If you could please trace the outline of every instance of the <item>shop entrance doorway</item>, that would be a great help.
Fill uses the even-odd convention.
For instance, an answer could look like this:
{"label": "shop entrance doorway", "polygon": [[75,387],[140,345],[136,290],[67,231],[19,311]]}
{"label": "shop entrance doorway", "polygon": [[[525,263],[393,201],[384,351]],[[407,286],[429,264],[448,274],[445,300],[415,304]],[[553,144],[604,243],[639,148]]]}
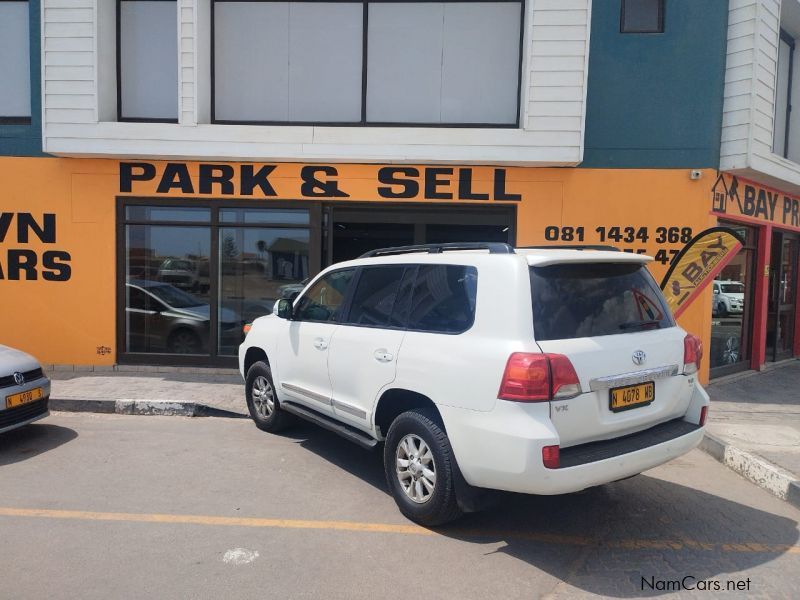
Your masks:
{"label": "shop entrance doorway", "polygon": [[756,272],[757,238],[758,232],[756,228],[720,221],[721,225],[733,229],[744,241],[744,246],[712,283],[713,292],[711,302],[712,323],[709,356],[711,378],[719,377],[750,368],[754,299]]}
{"label": "shop entrance doorway", "polygon": [[323,222],[325,256],[322,261],[325,266],[358,257],[367,251],[385,247],[416,244],[478,241],[515,243],[515,206],[484,207],[447,205],[431,207],[404,206],[376,207],[372,204],[368,206],[357,207],[336,205],[325,207]]}
{"label": "shop entrance doorway", "polygon": [[800,248],[800,237],[796,234],[775,231],[772,238],[769,297],[766,344],[766,357],[768,361],[776,361],[789,358],[793,355],[794,339],[796,332],[796,318],[798,255]]}

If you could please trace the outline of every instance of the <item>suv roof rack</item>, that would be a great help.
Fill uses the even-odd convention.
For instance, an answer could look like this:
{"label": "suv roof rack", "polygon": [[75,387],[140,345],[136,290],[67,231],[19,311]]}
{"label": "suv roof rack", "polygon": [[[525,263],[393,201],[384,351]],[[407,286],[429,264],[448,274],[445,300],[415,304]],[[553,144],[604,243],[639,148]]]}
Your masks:
{"label": "suv roof rack", "polygon": [[359,259],[380,256],[396,255],[400,254],[411,253],[426,252],[430,254],[437,254],[448,251],[488,249],[490,254],[515,254],[514,247],[506,243],[494,242],[456,242],[454,243],[426,244],[392,247],[373,250],[365,253],[358,257]]}
{"label": "suv roof rack", "polygon": [[540,245],[517,247],[520,249],[553,249],[557,250],[561,249],[570,250],[588,250],[609,251],[620,252],[620,249],[616,247],[608,245],[558,245],[554,244],[552,245]]}

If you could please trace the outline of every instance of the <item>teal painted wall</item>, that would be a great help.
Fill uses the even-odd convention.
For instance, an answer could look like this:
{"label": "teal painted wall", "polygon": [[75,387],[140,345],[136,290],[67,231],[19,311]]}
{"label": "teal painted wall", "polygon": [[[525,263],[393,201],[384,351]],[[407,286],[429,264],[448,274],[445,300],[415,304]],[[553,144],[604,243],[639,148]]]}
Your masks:
{"label": "teal painted wall", "polygon": [[620,34],[620,16],[621,0],[593,0],[592,7],[584,160],[581,166],[599,168],[717,168],[719,163],[728,12],[728,0],[665,0],[664,34]]}
{"label": "teal painted wall", "polygon": [[43,156],[42,149],[41,122],[41,107],[40,30],[40,0],[29,0],[30,52],[31,82],[31,123],[22,125],[18,124],[0,124],[0,156]]}

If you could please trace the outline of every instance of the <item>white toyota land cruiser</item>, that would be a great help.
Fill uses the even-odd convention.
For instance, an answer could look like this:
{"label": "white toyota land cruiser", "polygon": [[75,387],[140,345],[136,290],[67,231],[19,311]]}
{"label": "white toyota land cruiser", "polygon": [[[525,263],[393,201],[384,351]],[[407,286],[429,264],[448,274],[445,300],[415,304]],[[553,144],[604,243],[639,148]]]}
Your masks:
{"label": "white toyota land cruiser", "polygon": [[257,319],[238,351],[250,414],[259,428],[276,433],[296,416],[312,421],[370,449],[382,442],[387,483],[402,514],[426,526],[444,523],[480,506],[489,489],[536,494],[567,493],[629,477],[683,455],[700,442],[709,401],[696,376],[701,357],[701,341],[677,326],[658,288],[645,266],[650,257],[602,249],[514,248],[507,245],[470,243],[387,248],[324,269],[295,300],[279,300],[278,313]]}

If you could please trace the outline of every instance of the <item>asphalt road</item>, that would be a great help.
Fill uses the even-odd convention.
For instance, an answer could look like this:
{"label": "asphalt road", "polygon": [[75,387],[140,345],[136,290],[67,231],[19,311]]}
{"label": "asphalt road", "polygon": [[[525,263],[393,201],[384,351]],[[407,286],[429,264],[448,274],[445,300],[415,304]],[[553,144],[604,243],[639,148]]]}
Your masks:
{"label": "asphalt road", "polygon": [[[800,569],[800,511],[767,494],[699,451],[634,478],[576,494],[556,497],[509,496],[493,509],[432,532],[403,519],[385,489],[380,458],[320,429],[303,425],[281,436],[265,435],[245,420],[77,414],[57,414],[40,423],[0,437],[0,598],[401,598],[405,599],[577,597],[594,594],[616,597],[673,596],[677,579],[691,586],[709,580],[739,586],[738,597],[794,598]],[[687,595],[707,598],[710,592],[694,590]]]}

